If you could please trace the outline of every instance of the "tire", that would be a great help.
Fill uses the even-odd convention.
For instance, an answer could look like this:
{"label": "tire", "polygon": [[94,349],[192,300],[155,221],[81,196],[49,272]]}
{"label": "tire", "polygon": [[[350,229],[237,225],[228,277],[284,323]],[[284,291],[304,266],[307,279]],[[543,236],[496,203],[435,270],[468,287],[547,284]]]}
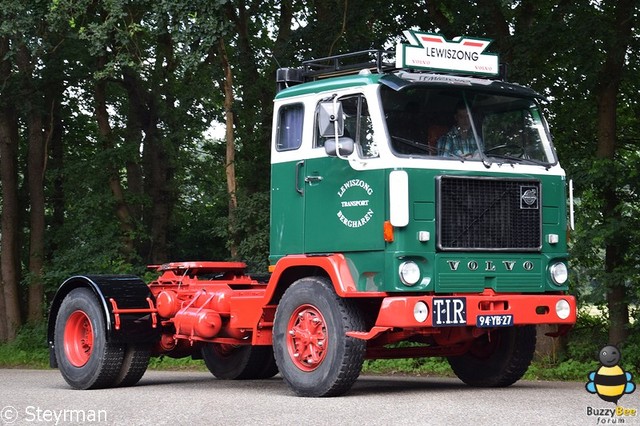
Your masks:
{"label": "tire", "polygon": [[276,375],[278,371],[271,346],[252,346],[248,345],[238,346],[225,344],[209,343],[202,347],[202,356],[208,369],[216,378],[226,380],[243,380],[266,379],[270,378]]}
{"label": "tire", "polygon": [[273,331],[274,355],[281,374],[287,384],[298,396],[313,397],[335,396],[343,394],[349,390],[360,374],[367,344],[362,340],[346,337],[346,331],[363,331],[364,322],[358,309],[346,300],[337,296],[330,281],[323,277],[307,277],[294,282],[285,292],[276,310]]}
{"label": "tire", "polygon": [[78,288],[71,291],[64,299],[60,307],[56,320],[54,332],[54,343],[57,362],[64,379],[72,387],[78,389],[89,389],[104,388],[113,386],[118,378],[123,365],[124,346],[107,340],[104,313],[101,306],[92,291],[86,288]]}
{"label": "tire", "polygon": [[258,346],[260,347],[253,346],[254,351],[258,348],[257,356],[260,357],[262,366],[258,370],[255,379],[269,379],[273,377],[279,373],[278,367],[276,363],[272,346]]}
{"label": "tire", "polygon": [[129,344],[124,353],[122,367],[114,383],[114,386],[124,387],[133,386],[142,378],[146,371],[149,363],[150,355],[150,351],[148,347],[144,346],[140,346],[133,344]]}
{"label": "tire", "polygon": [[536,344],[536,331],[535,326],[530,326],[511,327],[492,331],[490,335],[486,334],[475,341],[468,353],[460,356],[448,357],[448,361],[457,377],[468,385],[476,387],[507,387],[519,380],[527,370],[532,360]]}

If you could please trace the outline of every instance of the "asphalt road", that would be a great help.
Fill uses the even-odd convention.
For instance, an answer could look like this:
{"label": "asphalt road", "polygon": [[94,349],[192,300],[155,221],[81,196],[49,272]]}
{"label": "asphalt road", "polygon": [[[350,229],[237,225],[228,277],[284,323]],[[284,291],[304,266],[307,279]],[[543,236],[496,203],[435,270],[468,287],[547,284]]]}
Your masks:
{"label": "asphalt road", "polygon": [[[204,372],[168,372],[148,371],[136,387],[88,391],[71,390],[57,370],[0,370],[0,424],[27,425],[110,424],[127,425],[350,425],[463,425],[468,426],[497,425],[596,425],[609,420],[603,416],[587,415],[589,409],[613,409],[614,405],[586,392],[584,382],[519,382],[511,387],[502,389],[473,389],[454,379],[427,377],[413,377],[361,376],[349,393],[343,397],[315,399],[295,397],[279,377],[262,381],[221,381]],[[623,396],[619,405],[640,410],[640,392]],[[640,413],[636,416],[614,416],[609,423],[640,424]]]}

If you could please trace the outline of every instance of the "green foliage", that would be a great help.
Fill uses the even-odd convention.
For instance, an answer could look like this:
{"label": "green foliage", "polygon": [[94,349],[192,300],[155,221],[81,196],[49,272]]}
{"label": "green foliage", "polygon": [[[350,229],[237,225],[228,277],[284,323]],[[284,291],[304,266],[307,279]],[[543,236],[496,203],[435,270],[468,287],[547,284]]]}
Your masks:
{"label": "green foliage", "polygon": [[429,375],[452,377],[454,376],[453,372],[446,359],[437,357],[431,358],[417,358],[395,359],[386,359],[366,360],[363,366],[363,372],[371,374],[406,374]]}
{"label": "green foliage", "polygon": [[201,359],[192,359],[191,357],[177,358],[172,358],[164,356],[159,357],[150,358],[149,369],[156,370],[167,370],[176,371],[180,370],[191,371],[208,371],[206,366]]}
{"label": "green foliage", "polygon": [[224,145],[217,141],[202,141],[200,146],[193,147],[189,156],[181,157],[179,165],[178,183],[181,189],[179,193],[178,200],[173,216],[170,232],[171,236],[170,247],[173,260],[210,260],[215,259],[224,260],[228,258],[227,237],[225,225],[228,212],[228,200],[224,169]]}
{"label": "green foliage", "polygon": [[601,348],[607,345],[608,341],[607,328],[606,320],[601,317],[591,315],[585,312],[580,312],[575,326],[569,333],[569,341],[566,354],[564,359],[574,359],[583,362],[589,362],[594,360],[598,360],[598,353]]}
{"label": "green foliage", "polygon": [[19,331],[14,342],[8,343],[0,344],[0,367],[8,367],[47,368],[49,364],[49,356],[48,345],[46,339],[46,323],[40,323],[35,325],[24,325]]}
{"label": "green foliage", "polygon": [[[76,273],[143,273],[155,242],[152,233],[154,202],[160,199],[170,204],[168,224],[168,256],[173,260],[229,259],[230,244],[237,246],[239,259],[247,262],[251,271],[264,272],[267,266],[269,225],[269,146],[275,68],[299,65],[302,60],[334,53],[391,46],[404,28],[418,27],[426,31],[442,31],[448,37],[465,34],[495,38],[490,50],[499,52],[509,66],[510,79],[533,87],[550,99],[546,106],[559,158],[576,188],[578,229],[572,233],[572,290],[583,304],[605,305],[607,290],[614,284],[626,288],[625,305],[640,306],[640,107],[640,36],[637,29],[638,10],[628,18],[635,22],[618,93],[615,157],[595,160],[598,141],[598,89],[614,76],[601,77],[607,53],[616,43],[615,9],[620,2],[558,1],[471,3],[465,7],[455,0],[420,2],[365,0],[338,2],[209,1],[199,2],[145,0],[94,2],[87,0],[22,1],[0,0],[0,38],[11,46],[4,58],[12,74],[0,83],[0,105],[15,105],[19,108],[21,205],[24,241],[28,241],[28,208],[25,180],[26,146],[25,103],[38,101],[46,124],[59,120],[62,133],[58,156],[51,145],[46,172],[47,223],[45,279],[49,297],[63,280]],[[223,121],[223,74],[217,47],[222,38],[233,69],[236,164],[239,207],[230,230],[225,169],[225,142],[202,139],[212,120]],[[594,354],[607,340],[607,313],[603,319],[582,314],[570,337],[564,361],[567,376],[593,362]],[[109,186],[110,171],[115,171],[132,214],[132,232],[125,234],[114,212],[118,206]],[[105,82],[112,140],[107,143],[96,125],[96,82]],[[638,325],[633,325],[623,349],[625,361],[638,367]],[[28,77],[17,72],[18,47],[23,44],[36,63]],[[55,116],[39,96],[53,86],[62,90],[49,96],[63,99]],[[604,268],[606,246],[619,248],[621,254],[612,270]],[[405,359],[388,363],[419,370],[431,365]],[[159,186],[153,160],[164,161],[164,183]],[[29,261],[27,246],[21,249],[24,270]],[[125,252],[128,238],[135,242],[134,254]],[[34,87],[28,90],[22,83],[31,78]],[[23,284],[33,278],[23,273]]]}
{"label": "green foliage", "polygon": [[636,318],[635,322],[630,327],[628,339],[619,348],[622,354],[621,360],[621,364],[625,370],[633,373],[636,378],[640,376],[640,324]]}
{"label": "green foliage", "polygon": [[66,204],[64,223],[49,232],[49,244],[57,249],[50,253],[49,264],[45,273],[45,280],[50,291],[55,290],[63,280],[72,275],[83,273],[133,273],[137,268],[129,262],[122,251],[122,238],[118,222],[113,214],[114,208],[113,197],[104,183],[107,179],[100,154],[96,153],[97,162],[70,161],[64,171],[66,178],[65,184]]}
{"label": "green foliage", "polygon": [[554,363],[549,360],[536,360],[529,368],[523,378],[526,380],[550,380],[573,381],[586,381],[589,372],[596,370],[599,365],[597,361],[592,361],[584,362],[570,359],[559,363]]}
{"label": "green foliage", "polygon": [[[394,374],[417,375],[428,375],[450,377],[456,377],[446,359],[435,357],[433,358],[423,358],[366,360],[363,369],[363,374]],[[570,359],[559,362],[547,358],[534,360],[523,378],[524,380],[585,381],[589,372],[596,370],[600,366],[596,360],[582,361]],[[626,371],[633,371],[629,367],[625,365]]]}
{"label": "green foliage", "polygon": [[270,194],[267,192],[258,192],[251,194],[242,194],[239,198],[239,206],[236,217],[238,225],[239,242],[238,249],[238,257],[248,265],[248,270],[257,273],[265,273],[268,268],[268,257],[264,255],[269,251],[269,205]]}

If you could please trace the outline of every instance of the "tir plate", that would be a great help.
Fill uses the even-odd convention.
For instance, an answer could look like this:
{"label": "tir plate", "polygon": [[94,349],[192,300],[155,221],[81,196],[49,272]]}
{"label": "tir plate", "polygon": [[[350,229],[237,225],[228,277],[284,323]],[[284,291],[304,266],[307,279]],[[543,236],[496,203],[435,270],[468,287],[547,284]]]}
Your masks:
{"label": "tir plate", "polygon": [[433,316],[433,321],[432,325],[435,327],[452,326],[457,326],[466,325],[467,321],[466,304],[466,298],[462,297],[463,298],[433,298],[432,303]]}

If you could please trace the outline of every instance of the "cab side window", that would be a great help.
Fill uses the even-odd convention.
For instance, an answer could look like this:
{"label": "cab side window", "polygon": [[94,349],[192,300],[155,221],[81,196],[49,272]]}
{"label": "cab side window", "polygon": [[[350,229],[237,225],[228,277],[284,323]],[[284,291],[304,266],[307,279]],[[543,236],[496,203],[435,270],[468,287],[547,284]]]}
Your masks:
{"label": "cab side window", "polygon": [[[374,158],[379,156],[378,149],[373,136],[373,127],[366,99],[362,94],[341,97],[337,100],[342,104],[344,124],[344,132],[343,136],[353,139],[358,149],[359,155],[364,158]],[[327,138],[320,137],[316,128],[316,136],[315,147],[323,147]]]}
{"label": "cab side window", "polygon": [[304,117],[304,108],[303,104],[292,104],[283,106],[279,109],[278,118],[276,144],[276,151],[282,151],[293,150],[297,149],[301,146]]}

